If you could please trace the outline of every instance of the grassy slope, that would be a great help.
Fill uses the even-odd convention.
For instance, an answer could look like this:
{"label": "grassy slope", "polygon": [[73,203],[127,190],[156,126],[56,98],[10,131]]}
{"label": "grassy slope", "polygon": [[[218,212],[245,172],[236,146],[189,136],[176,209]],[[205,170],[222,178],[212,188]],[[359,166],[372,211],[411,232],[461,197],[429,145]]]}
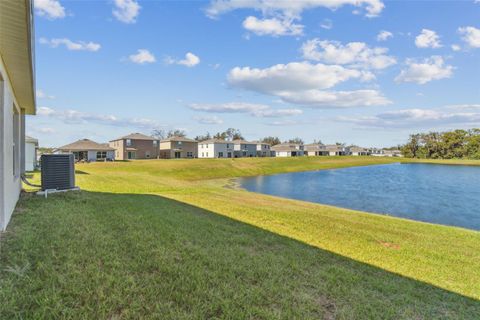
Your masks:
{"label": "grassy slope", "polygon": [[[23,309],[26,315],[71,315],[78,312],[88,317],[117,315],[132,317],[158,312],[171,317],[224,317],[239,315],[261,318],[278,317],[317,318],[321,316],[372,318],[384,314],[386,318],[430,318],[434,317],[469,318],[480,312],[480,302],[459,295],[480,299],[480,233],[457,228],[433,225],[256,194],[225,187],[232,177],[390,162],[390,159],[359,158],[300,158],[296,159],[258,159],[167,161],[139,161],[128,163],[103,163],[79,165],[78,183],[83,189],[98,192],[56,196],[46,201],[36,198],[21,202],[21,214],[16,215],[3,242],[1,269],[18,265],[14,272],[1,272],[1,300],[7,301],[5,315],[11,316]],[[178,202],[144,194],[158,195],[195,205],[191,207]],[[23,273],[20,268],[28,262],[33,265]],[[211,212],[234,219],[225,219]]]}

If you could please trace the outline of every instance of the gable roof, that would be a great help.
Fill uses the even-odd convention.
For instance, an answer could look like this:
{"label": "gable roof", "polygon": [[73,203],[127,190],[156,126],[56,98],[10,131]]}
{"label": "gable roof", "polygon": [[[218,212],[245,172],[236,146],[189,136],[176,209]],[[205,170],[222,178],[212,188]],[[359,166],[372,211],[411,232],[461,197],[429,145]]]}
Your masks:
{"label": "gable roof", "polygon": [[214,143],[225,144],[234,144],[232,143],[234,142],[225,140],[217,139],[210,139],[202,141],[199,143],[205,143],[210,144]]}
{"label": "gable roof", "polygon": [[165,139],[162,139],[161,142],[175,142],[179,141],[184,142],[198,142],[195,140],[184,137],[177,136],[173,136]]}
{"label": "gable roof", "polygon": [[38,139],[31,137],[26,135],[25,138],[25,142],[28,143],[32,143],[38,146]]}
{"label": "gable roof", "polygon": [[311,143],[313,144],[308,144],[304,145],[304,150],[307,151],[324,151],[326,150],[326,146],[322,144],[316,143]]}
{"label": "gable roof", "polygon": [[236,140],[231,141],[235,144],[255,144],[255,145],[258,143],[254,142],[247,141],[245,140],[238,139]]}
{"label": "gable roof", "polygon": [[125,139],[136,140],[151,140],[149,141],[159,140],[159,139],[149,136],[139,133],[131,133],[131,134],[124,136],[110,141],[116,141]]}
{"label": "gable roof", "polygon": [[278,144],[274,146],[271,147],[271,150],[274,151],[284,151],[288,152],[293,151],[303,151],[301,148],[302,145],[299,144],[283,143],[282,144]]}
{"label": "gable roof", "polygon": [[109,146],[105,144],[101,144],[88,139],[82,139],[67,145],[57,148],[57,150],[68,151],[113,151],[116,149],[109,147]]}

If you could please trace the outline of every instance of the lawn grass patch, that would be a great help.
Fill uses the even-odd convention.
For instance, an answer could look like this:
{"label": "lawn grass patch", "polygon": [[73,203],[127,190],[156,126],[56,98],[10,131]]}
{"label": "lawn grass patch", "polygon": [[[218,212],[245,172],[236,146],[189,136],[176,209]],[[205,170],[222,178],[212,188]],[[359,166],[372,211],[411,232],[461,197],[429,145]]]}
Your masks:
{"label": "lawn grass patch", "polygon": [[258,194],[226,186],[233,177],[388,163],[399,160],[363,157],[308,158],[294,159],[156,160],[110,163],[77,164],[77,183],[84,191],[41,198],[27,195],[20,201],[13,219],[1,241],[0,266],[0,318],[161,318],[165,319],[244,318],[267,319],[271,318],[408,319],[431,319],[435,318],[474,319],[480,312],[480,233],[459,228],[442,226]]}

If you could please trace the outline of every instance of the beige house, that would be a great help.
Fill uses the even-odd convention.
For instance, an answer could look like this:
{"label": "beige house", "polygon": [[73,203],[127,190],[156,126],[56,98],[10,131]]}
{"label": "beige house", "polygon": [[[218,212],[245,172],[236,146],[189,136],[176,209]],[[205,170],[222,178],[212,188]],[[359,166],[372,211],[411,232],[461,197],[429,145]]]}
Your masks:
{"label": "beige house", "polygon": [[283,143],[271,147],[271,151],[273,151],[275,157],[291,157],[304,156],[304,146],[299,144]]}
{"label": "beige house", "polygon": [[345,147],[341,145],[326,145],[325,147],[327,151],[329,156],[338,156],[347,155],[347,151]]}
{"label": "beige house", "polygon": [[5,230],[15,207],[22,187],[21,177],[25,172],[25,116],[36,114],[34,53],[33,38],[34,33],[33,24],[33,1],[27,0],[0,0],[0,231]]}
{"label": "beige house", "polygon": [[103,161],[113,161],[115,158],[115,149],[108,146],[108,144],[104,144],[98,143],[88,139],[82,139],[67,145],[58,148],[53,152],[56,154],[73,153],[76,161],[84,161],[88,162]]}
{"label": "beige house", "polygon": [[369,155],[368,150],[364,148],[356,146],[352,146],[348,148],[348,154],[354,156],[364,156]]}
{"label": "beige house", "polygon": [[160,141],[160,146],[159,157],[163,159],[169,159],[176,158],[174,159],[185,158],[198,158],[198,141],[183,137],[174,136]]}
{"label": "beige house", "polygon": [[115,159],[118,160],[145,159],[155,159],[159,157],[159,139],[139,133],[132,133],[132,134],[110,141],[109,146],[115,150]]}
{"label": "beige house", "polygon": [[327,151],[326,146],[322,144],[318,143],[311,143],[313,144],[308,144],[304,145],[304,152],[306,156],[327,156],[329,155],[329,151]]}

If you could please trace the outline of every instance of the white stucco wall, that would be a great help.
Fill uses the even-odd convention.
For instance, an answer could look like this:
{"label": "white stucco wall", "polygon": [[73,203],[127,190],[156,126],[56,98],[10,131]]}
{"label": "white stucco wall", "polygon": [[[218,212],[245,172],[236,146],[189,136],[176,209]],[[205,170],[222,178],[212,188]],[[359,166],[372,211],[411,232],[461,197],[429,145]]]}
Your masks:
{"label": "white stucco wall", "polygon": [[37,154],[36,152],[37,148],[35,143],[30,142],[26,142],[25,145],[25,170],[28,171],[32,171],[35,169],[37,161],[36,156],[37,158]]}
{"label": "white stucco wall", "polygon": [[[21,112],[16,103],[5,68],[0,58],[0,151],[0,230],[3,231],[9,222],[19,196],[21,189],[21,182],[20,175],[24,166],[21,161],[24,151],[21,139],[24,135],[24,125],[25,117]],[[17,135],[18,139],[14,142],[14,106],[18,112]],[[15,143],[18,153],[15,166],[18,170],[14,174],[14,157],[13,152]]]}
{"label": "white stucco wall", "polygon": [[[201,158],[228,158],[228,154],[230,151],[232,159],[234,156],[234,144],[232,143],[211,143],[205,144],[199,143],[198,146],[198,157]],[[223,153],[223,157],[219,155],[221,154],[219,153]]]}

